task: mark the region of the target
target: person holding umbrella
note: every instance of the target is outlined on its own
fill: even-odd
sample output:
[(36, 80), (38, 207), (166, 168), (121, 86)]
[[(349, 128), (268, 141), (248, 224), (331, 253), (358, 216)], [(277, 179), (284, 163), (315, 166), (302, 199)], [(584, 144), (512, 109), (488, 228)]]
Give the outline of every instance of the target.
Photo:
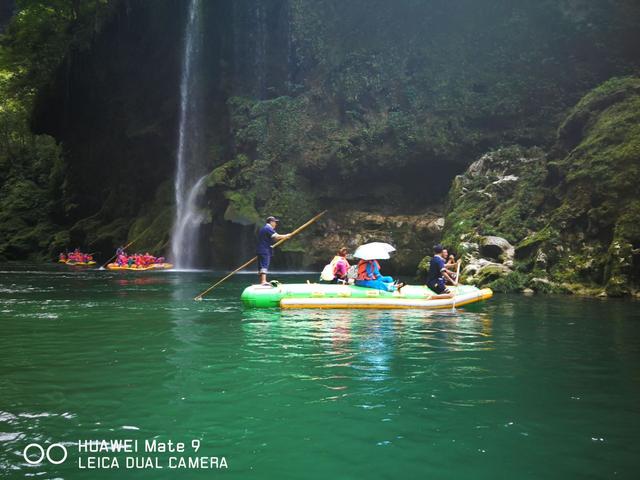
[(396, 284), (393, 278), (389, 276), (382, 276), (378, 260), (383, 259), (390, 259), (389, 252), (395, 251), (395, 248), (388, 244), (379, 242), (373, 242), (359, 247), (356, 251), (353, 256), (361, 259), (358, 264), (358, 272), (355, 284), (358, 286), (392, 292), (395, 291), (400, 291), (404, 284), (400, 283)]

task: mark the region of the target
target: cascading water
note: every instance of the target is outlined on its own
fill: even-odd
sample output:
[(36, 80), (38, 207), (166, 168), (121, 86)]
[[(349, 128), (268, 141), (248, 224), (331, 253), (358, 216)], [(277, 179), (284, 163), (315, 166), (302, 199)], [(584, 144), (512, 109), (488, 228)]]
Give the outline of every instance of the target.
[(186, 28), (180, 90), (180, 109), (176, 175), (175, 182), (176, 216), (173, 230), (171, 246), (172, 260), (178, 269), (193, 268), (198, 255), (199, 228), (203, 219), (197, 208), (197, 199), (204, 180), (204, 166), (202, 160), (200, 132), (202, 128), (199, 108), (201, 93), (199, 79), (202, 36), (200, 16), (201, 0), (190, 0)]

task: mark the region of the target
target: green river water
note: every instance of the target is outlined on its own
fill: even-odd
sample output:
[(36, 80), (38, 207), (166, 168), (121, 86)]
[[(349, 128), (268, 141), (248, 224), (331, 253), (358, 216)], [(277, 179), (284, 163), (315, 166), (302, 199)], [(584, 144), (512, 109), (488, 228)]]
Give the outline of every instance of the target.
[[(219, 277), (211, 272), (170, 272), (127, 274), (23, 266), (5, 267), (0, 276), (0, 478), (129, 479), (277, 478), (334, 479), (377, 478), (464, 479), (637, 478), (640, 465), (640, 317), (638, 302), (542, 296), (496, 296), (488, 302), (453, 311), (289, 311), (244, 309), (238, 300), (242, 289), (255, 277), (239, 274), (199, 303), (191, 298)], [(79, 441), (138, 440), (138, 452), (79, 452)], [(27, 463), (22, 452), (31, 442), (50, 449), (52, 461), (61, 460), (63, 446), (69, 454), (63, 463)], [(163, 453), (145, 451), (145, 442), (186, 442), (185, 452)], [(202, 457), (198, 468), (170, 468), (172, 462)], [(119, 467), (88, 469), (89, 464), (115, 458)], [(307, 281), (316, 275), (275, 276), (283, 281)], [(127, 461), (149, 462), (145, 468), (127, 468)], [(30, 447), (28, 458), (38, 460), (38, 447)]]

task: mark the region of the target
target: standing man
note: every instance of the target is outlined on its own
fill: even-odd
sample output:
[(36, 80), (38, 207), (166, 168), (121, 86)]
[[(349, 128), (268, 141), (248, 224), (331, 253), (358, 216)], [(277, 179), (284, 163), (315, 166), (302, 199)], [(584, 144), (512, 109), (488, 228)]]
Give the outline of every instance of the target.
[(279, 221), (280, 220), (273, 216), (269, 216), (266, 220), (266, 224), (259, 230), (258, 237), (258, 241), (256, 251), (258, 259), (259, 276), (259, 280), (262, 285), (269, 285), (267, 282), (267, 274), (273, 251), (272, 245), (277, 241), (290, 238), (292, 234), (278, 234), (275, 229)]
[(434, 255), (430, 262), (429, 270), (427, 276), (427, 286), (437, 294), (445, 293), (446, 294), (450, 293), (445, 284), (445, 279), (449, 281), (453, 284), (454, 282), (447, 270), (443, 253), (443, 247), (439, 244), (434, 246)]

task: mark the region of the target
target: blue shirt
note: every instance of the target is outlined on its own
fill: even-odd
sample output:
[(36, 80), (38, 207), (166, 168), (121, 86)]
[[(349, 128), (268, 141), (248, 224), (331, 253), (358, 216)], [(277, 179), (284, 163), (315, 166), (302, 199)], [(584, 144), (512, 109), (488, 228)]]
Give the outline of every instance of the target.
[(427, 276), (427, 282), (433, 281), (442, 277), (442, 270), (445, 269), (445, 260), (441, 257), (437, 255), (434, 255), (430, 262), (429, 270)]
[(376, 279), (378, 279), (381, 275), (379, 269), (378, 262), (376, 261), (371, 261), (373, 262), (368, 262), (366, 266), (366, 271), (369, 277)]
[(268, 222), (259, 230), (258, 237), (258, 241), (256, 251), (257, 254), (264, 255), (272, 255), (273, 251), (272, 246), (274, 242), (273, 236), (277, 234), (275, 230)]

